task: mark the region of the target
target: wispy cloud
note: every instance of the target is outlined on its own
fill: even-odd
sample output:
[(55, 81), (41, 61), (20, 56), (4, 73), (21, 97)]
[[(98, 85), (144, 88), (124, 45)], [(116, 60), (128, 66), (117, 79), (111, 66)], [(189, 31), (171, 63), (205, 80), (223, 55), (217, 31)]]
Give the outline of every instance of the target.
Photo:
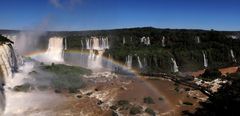
[(60, 2), (60, 0), (49, 0), (52, 5), (57, 8), (63, 7), (62, 6)]
[(59, 8), (70, 8), (70, 9), (74, 8), (74, 7), (82, 2), (82, 0), (49, 0), (49, 1), (54, 7)]

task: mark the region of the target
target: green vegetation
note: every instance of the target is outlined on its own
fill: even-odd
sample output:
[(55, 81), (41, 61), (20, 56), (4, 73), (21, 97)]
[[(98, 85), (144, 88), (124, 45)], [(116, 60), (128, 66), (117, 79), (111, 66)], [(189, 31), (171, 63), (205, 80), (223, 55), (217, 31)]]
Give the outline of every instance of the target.
[(49, 72), (53, 73), (55, 76), (56, 77), (52, 79), (52, 85), (56, 92), (61, 92), (61, 90), (65, 90), (65, 89), (69, 91), (71, 93), (75, 93), (79, 91), (77, 90), (84, 86), (84, 83), (81, 77), (83, 76), (81, 75), (87, 75), (91, 74), (91, 70), (86, 69), (79, 67), (69, 66), (61, 64), (51, 64), (53, 65), (42, 66), (42, 69)]
[(147, 98), (146, 96), (143, 100), (144, 103), (149, 104), (154, 104), (155, 103), (153, 99), (149, 96)]
[[(144, 57), (146, 59), (144, 69), (141, 69), (142, 73), (165, 72), (172, 72), (172, 66), (171, 57), (175, 58), (179, 67), (180, 71), (195, 71), (204, 68), (203, 63), (203, 57), (202, 52), (204, 51), (208, 60), (209, 64), (209, 68), (214, 68), (225, 67), (229, 66), (236, 65), (231, 57), (230, 50), (231, 49), (233, 50), (236, 57), (237, 61), (240, 61), (240, 39), (233, 39), (229, 36), (239, 34), (239, 32), (227, 32), (211, 30), (212, 31), (198, 30), (172, 29), (160, 29), (149, 27), (144, 28), (138, 28), (124, 29), (108, 30), (77, 32), (63, 32), (62, 34), (66, 36), (68, 43), (69, 49), (81, 49), (81, 41), (85, 42), (85, 39), (92, 36), (105, 37), (107, 36), (111, 45), (109, 50), (106, 50), (105, 55), (111, 54), (114, 59), (121, 62), (125, 62), (126, 56), (130, 54), (133, 55), (133, 67), (138, 68), (137, 59), (134, 55), (137, 54), (143, 62)], [(151, 42), (151, 46), (144, 45), (140, 40), (143, 36), (150, 37)], [(161, 47), (163, 35), (166, 39), (165, 40), (166, 47)], [(197, 43), (196, 37), (200, 38), (201, 43)], [(127, 42), (123, 45), (122, 43), (124, 37)]]
[(152, 116), (155, 116), (156, 114), (153, 109), (149, 108), (147, 108), (146, 107), (145, 112)]
[(131, 106), (129, 103), (129, 101), (125, 100), (119, 100), (117, 103), (118, 106), (120, 110), (128, 110)]
[(215, 93), (211, 96), (210, 96), (206, 102), (200, 102), (200, 104), (199, 108), (197, 108), (196, 112), (192, 113), (185, 111), (184, 110), (183, 115), (196, 116), (232, 116), (236, 115), (240, 113), (239, 109), (240, 105), (240, 78), (239, 74), (240, 72), (238, 72), (235, 74), (228, 75), (228, 81), (230, 81), (231, 82), (224, 85)]
[(190, 102), (183, 102), (184, 105), (194, 105)]
[(119, 100), (117, 104), (120, 106), (129, 105), (129, 101), (125, 100)]
[(221, 72), (217, 69), (206, 69), (204, 73), (200, 76), (200, 78), (206, 81), (211, 81), (215, 79), (220, 78), (222, 76)]
[(163, 97), (159, 97), (158, 100), (161, 101), (165, 99)]
[(14, 43), (12, 41), (5, 37), (0, 34), (0, 45), (6, 42)]
[(14, 87), (13, 90), (19, 92), (27, 92), (33, 90), (34, 88), (31, 84), (27, 83), (23, 83), (25, 84), (19, 85)]
[(110, 105), (110, 109), (115, 110), (119, 109), (118, 108), (116, 105), (112, 105), (111, 107)]
[(142, 107), (140, 106), (134, 106), (130, 108), (130, 113), (131, 115), (135, 115), (141, 113), (142, 109)]
[(37, 86), (37, 89), (41, 91), (44, 91), (48, 89), (49, 87), (46, 85), (41, 85)]

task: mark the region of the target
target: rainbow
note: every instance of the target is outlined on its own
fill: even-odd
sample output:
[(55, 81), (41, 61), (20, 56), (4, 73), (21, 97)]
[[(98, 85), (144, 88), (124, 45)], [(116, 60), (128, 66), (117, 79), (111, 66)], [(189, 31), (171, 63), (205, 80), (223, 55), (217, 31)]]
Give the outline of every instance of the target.
[[(111, 58), (104, 56), (102, 56), (104, 60), (105, 60), (119, 67), (120, 67), (125, 70), (135, 75), (136, 76), (140, 76), (139, 73), (140, 72), (136, 70), (138, 69), (130, 68), (129, 68), (124, 64)], [(27, 57), (31, 57), (31, 58), (42, 55), (47, 51), (45, 50), (40, 50), (36, 51), (33, 51), (25, 54), (24, 56)], [(65, 53), (69, 53), (80, 54), (84, 54), (89, 55), (89, 52), (88, 51), (80, 50), (65, 50)]]
[[(156, 95), (161, 96), (162, 94), (162, 93), (158, 91), (156, 87), (155, 87), (150, 83), (147, 81), (146, 82), (146, 78), (145, 78), (139, 74), (139, 72), (135, 69), (130, 69), (125, 65), (122, 63), (115, 60), (114, 59), (103, 56), (104, 60), (108, 60), (107, 61), (112, 63), (113, 64), (118, 66), (134, 75), (136, 77), (144, 82), (144, 85), (154, 92)], [(28, 57), (34, 57), (39, 55), (43, 55), (46, 51), (44, 50), (40, 50), (42, 51), (36, 51), (29, 53), (24, 56)], [(90, 52), (79, 50), (66, 50), (65, 53), (83, 54), (84, 54), (88, 55), (89, 53)], [(164, 100), (167, 101), (165, 102), (169, 104), (171, 103), (168, 99)]]

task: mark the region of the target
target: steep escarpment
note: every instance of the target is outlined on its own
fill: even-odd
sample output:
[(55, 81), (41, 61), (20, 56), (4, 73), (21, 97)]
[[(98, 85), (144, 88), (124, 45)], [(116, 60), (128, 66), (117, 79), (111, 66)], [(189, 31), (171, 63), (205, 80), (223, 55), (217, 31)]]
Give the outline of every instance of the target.
[(238, 50), (240, 47), (240, 40), (237, 35), (237, 32), (225, 32), (210, 30), (212, 31), (196, 30), (176, 30), (166, 29), (144, 28), (135, 28), (131, 29), (125, 29), (113, 30), (99, 31), (79, 32), (64, 33), (68, 42), (68, 49), (86, 49), (85, 43), (87, 39), (93, 36), (100, 38), (105, 37), (109, 38), (110, 49), (105, 50), (104, 55), (109, 56), (116, 60), (129, 65), (131, 64), (132, 68), (136, 68), (146, 73), (149, 72), (174, 72), (174, 63), (172, 59), (176, 60), (176, 64), (181, 72), (194, 71), (201, 69), (208, 68), (214, 68), (225, 67), (239, 64), (240, 58), (240, 51)]

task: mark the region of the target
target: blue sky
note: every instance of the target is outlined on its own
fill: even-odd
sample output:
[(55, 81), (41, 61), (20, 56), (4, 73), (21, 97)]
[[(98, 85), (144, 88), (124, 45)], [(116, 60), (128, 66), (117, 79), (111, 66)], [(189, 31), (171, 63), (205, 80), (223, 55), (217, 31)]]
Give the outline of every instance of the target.
[(150, 26), (160, 28), (184, 28), (205, 29), (228, 30), (235, 30), (240, 31), (240, 0), (0, 0), (0, 29), (27, 29), (41, 26), (49, 30), (67, 30), (65, 31), (77, 30), (108, 29)]

